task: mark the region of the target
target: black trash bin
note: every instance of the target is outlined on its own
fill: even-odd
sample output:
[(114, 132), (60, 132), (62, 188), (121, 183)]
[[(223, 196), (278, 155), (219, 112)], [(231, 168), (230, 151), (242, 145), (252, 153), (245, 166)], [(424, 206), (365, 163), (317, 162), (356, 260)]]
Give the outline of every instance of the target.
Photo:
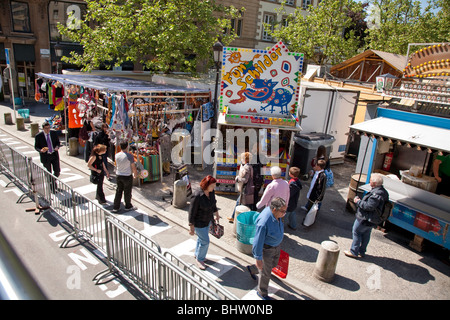
[(291, 167), (294, 166), (299, 168), (301, 172), (301, 176), (305, 179), (309, 177), (308, 173), (311, 168), (310, 164), (312, 159), (316, 156), (317, 150), (320, 145), (324, 145), (327, 151), (327, 155), (329, 155), (331, 151), (331, 147), (335, 139), (332, 135), (327, 134), (323, 133), (297, 133), (294, 137), (295, 144), (294, 145), (294, 151), (291, 158), (290, 165)]

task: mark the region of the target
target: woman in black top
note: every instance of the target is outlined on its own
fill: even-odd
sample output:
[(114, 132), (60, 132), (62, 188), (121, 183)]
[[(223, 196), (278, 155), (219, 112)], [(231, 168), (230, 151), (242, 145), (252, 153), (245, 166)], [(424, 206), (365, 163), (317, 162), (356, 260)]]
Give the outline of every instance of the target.
[(101, 127), (101, 131), (96, 135), (93, 142), (94, 146), (101, 144), (105, 145), (107, 148), (105, 153), (103, 157), (103, 160), (106, 167), (107, 167), (107, 160), (109, 152), (108, 153), (110, 146), (110, 139), (108, 133), (108, 126), (106, 123), (102, 123)]
[(92, 173), (98, 175), (98, 180), (96, 194), (96, 198), (100, 204), (106, 204), (105, 195), (103, 189), (103, 182), (105, 173), (109, 179), (109, 173), (104, 163), (103, 158), (105, 155), (107, 148), (105, 145), (99, 144), (94, 147), (88, 162), (88, 166)]
[(198, 266), (201, 270), (205, 270), (206, 266), (204, 262), (209, 245), (209, 226), (215, 215), (217, 222), (219, 221), (219, 217), (214, 190), (216, 183), (216, 179), (209, 175), (203, 179), (200, 183), (201, 190), (195, 193), (190, 205), (189, 212), (189, 222), (190, 230), (189, 234), (192, 235), (197, 234), (198, 238), (195, 252), (195, 256)]

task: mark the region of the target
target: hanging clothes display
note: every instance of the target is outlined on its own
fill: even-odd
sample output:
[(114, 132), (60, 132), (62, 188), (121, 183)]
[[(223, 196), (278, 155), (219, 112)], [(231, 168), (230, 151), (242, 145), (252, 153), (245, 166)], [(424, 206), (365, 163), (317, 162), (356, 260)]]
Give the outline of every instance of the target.
[(73, 129), (74, 128), (79, 128), (83, 127), (83, 118), (78, 107), (79, 105), (78, 98), (79, 94), (78, 90), (76, 86), (72, 85), (69, 92), (68, 97), (68, 120), (69, 120), (68, 124), (69, 128)]
[(120, 140), (122, 139), (127, 140), (131, 137), (132, 131), (128, 130), (127, 126), (129, 122), (128, 113), (128, 105), (126, 99), (124, 95), (119, 95), (114, 94), (110, 97), (112, 104), (112, 115), (111, 120), (109, 125), (114, 133), (115, 138)]
[(54, 109), (56, 111), (60, 111), (64, 110), (64, 86), (58, 81), (52, 85), (52, 90)]
[[(56, 111), (65, 109), (65, 102), (68, 110), (52, 117), (54, 123), (59, 122), (65, 125), (64, 116), (67, 115), (67, 129), (75, 129), (79, 131), (78, 135), (81, 142), (88, 145), (87, 128), (81, 129), (86, 118), (94, 123), (96, 119), (103, 124), (109, 124), (108, 133), (112, 149), (117, 152), (121, 141), (127, 141), (138, 162), (143, 164), (140, 174), (142, 181), (158, 181), (166, 174), (170, 174), (172, 144), (171, 137), (173, 130), (186, 128), (186, 122), (192, 122), (204, 105), (202, 114), (208, 117), (212, 116), (214, 111), (207, 102), (211, 99), (211, 91), (167, 85), (157, 84), (151, 82), (131, 79), (76, 74), (52, 75), (37, 73), (38, 79), (35, 84), (36, 92), (44, 86), (48, 98), (49, 108)], [(99, 131), (99, 126), (92, 125), (92, 136)], [(36, 95), (35, 99), (41, 99), (45, 94)], [(113, 151), (110, 158), (115, 159)]]

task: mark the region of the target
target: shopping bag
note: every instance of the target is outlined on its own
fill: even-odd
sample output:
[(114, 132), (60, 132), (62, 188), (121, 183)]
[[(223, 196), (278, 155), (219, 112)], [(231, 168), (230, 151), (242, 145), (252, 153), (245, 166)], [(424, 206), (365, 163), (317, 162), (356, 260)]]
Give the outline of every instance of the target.
[(279, 277), (285, 279), (288, 273), (289, 259), (289, 254), (282, 250), (280, 250), (280, 255), (279, 260), (277, 266), (272, 269), (272, 273), (273, 273)]
[(311, 226), (315, 221), (316, 216), (318, 209), (319, 208), (318, 203), (314, 203), (313, 205), (308, 212), (303, 222), (303, 225), (306, 226)]
[(209, 233), (215, 237), (219, 239), (224, 235), (224, 227), (221, 225), (217, 223), (213, 220), (211, 224), (210, 225)]

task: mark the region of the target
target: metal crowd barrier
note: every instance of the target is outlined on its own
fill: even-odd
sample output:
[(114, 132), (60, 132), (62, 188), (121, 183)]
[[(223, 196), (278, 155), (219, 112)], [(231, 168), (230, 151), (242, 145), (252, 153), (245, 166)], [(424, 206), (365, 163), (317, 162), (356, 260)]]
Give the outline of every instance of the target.
[(10, 147), (0, 140), (0, 165), (2, 173), (7, 173), (13, 180), (6, 185), (7, 186), (12, 183), (16, 185), (20, 184), (20, 187), (26, 189), (23, 196), (18, 199), (17, 203), (21, 202), (23, 198), (30, 195), (31, 189), (29, 183), (29, 171), (28, 158), (24, 155)]
[(118, 220), (112, 217), (107, 217), (106, 221), (107, 253), (108, 269), (98, 274), (98, 281), (105, 277), (118, 271), (122, 272), (126, 276), (134, 282), (141, 290), (154, 299), (159, 300), (218, 300), (221, 298), (201, 282), (181, 269), (159, 252), (151, 247), (121, 225)]
[(117, 272), (123, 273), (133, 283), (152, 298), (157, 299), (214, 299), (238, 299), (219, 284), (205, 275), (184, 263), (180, 259), (169, 253), (163, 255), (159, 244), (147, 237), (131, 226), (115, 217), (111, 213), (84, 196), (76, 192), (68, 185), (49, 172), (40, 164), (33, 163), (32, 158), (27, 157), (8, 146), (0, 139), (0, 165), (1, 173), (5, 173), (10, 176), (15, 184), (19, 183), (26, 191), (23, 196), (28, 196), (34, 200), (36, 205), (35, 213), (39, 213), (38, 222), (47, 210), (51, 210), (58, 215), (60, 222), (67, 224), (72, 231), (59, 246), (64, 247), (73, 239), (78, 240), (86, 239), (107, 256), (108, 264), (108, 269), (96, 275), (94, 279), (98, 283), (108, 276)]
[(214, 280), (209, 277), (202, 271), (190, 264), (180, 259), (180, 258), (169, 251), (164, 252), (164, 256), (177, 266), (181, 268), (190, 275), (196, 279), (215, 293), (215, 295), (219, 296), (221, 300), (238, 300), (239, 298), (227, 290), (221, 285)]

